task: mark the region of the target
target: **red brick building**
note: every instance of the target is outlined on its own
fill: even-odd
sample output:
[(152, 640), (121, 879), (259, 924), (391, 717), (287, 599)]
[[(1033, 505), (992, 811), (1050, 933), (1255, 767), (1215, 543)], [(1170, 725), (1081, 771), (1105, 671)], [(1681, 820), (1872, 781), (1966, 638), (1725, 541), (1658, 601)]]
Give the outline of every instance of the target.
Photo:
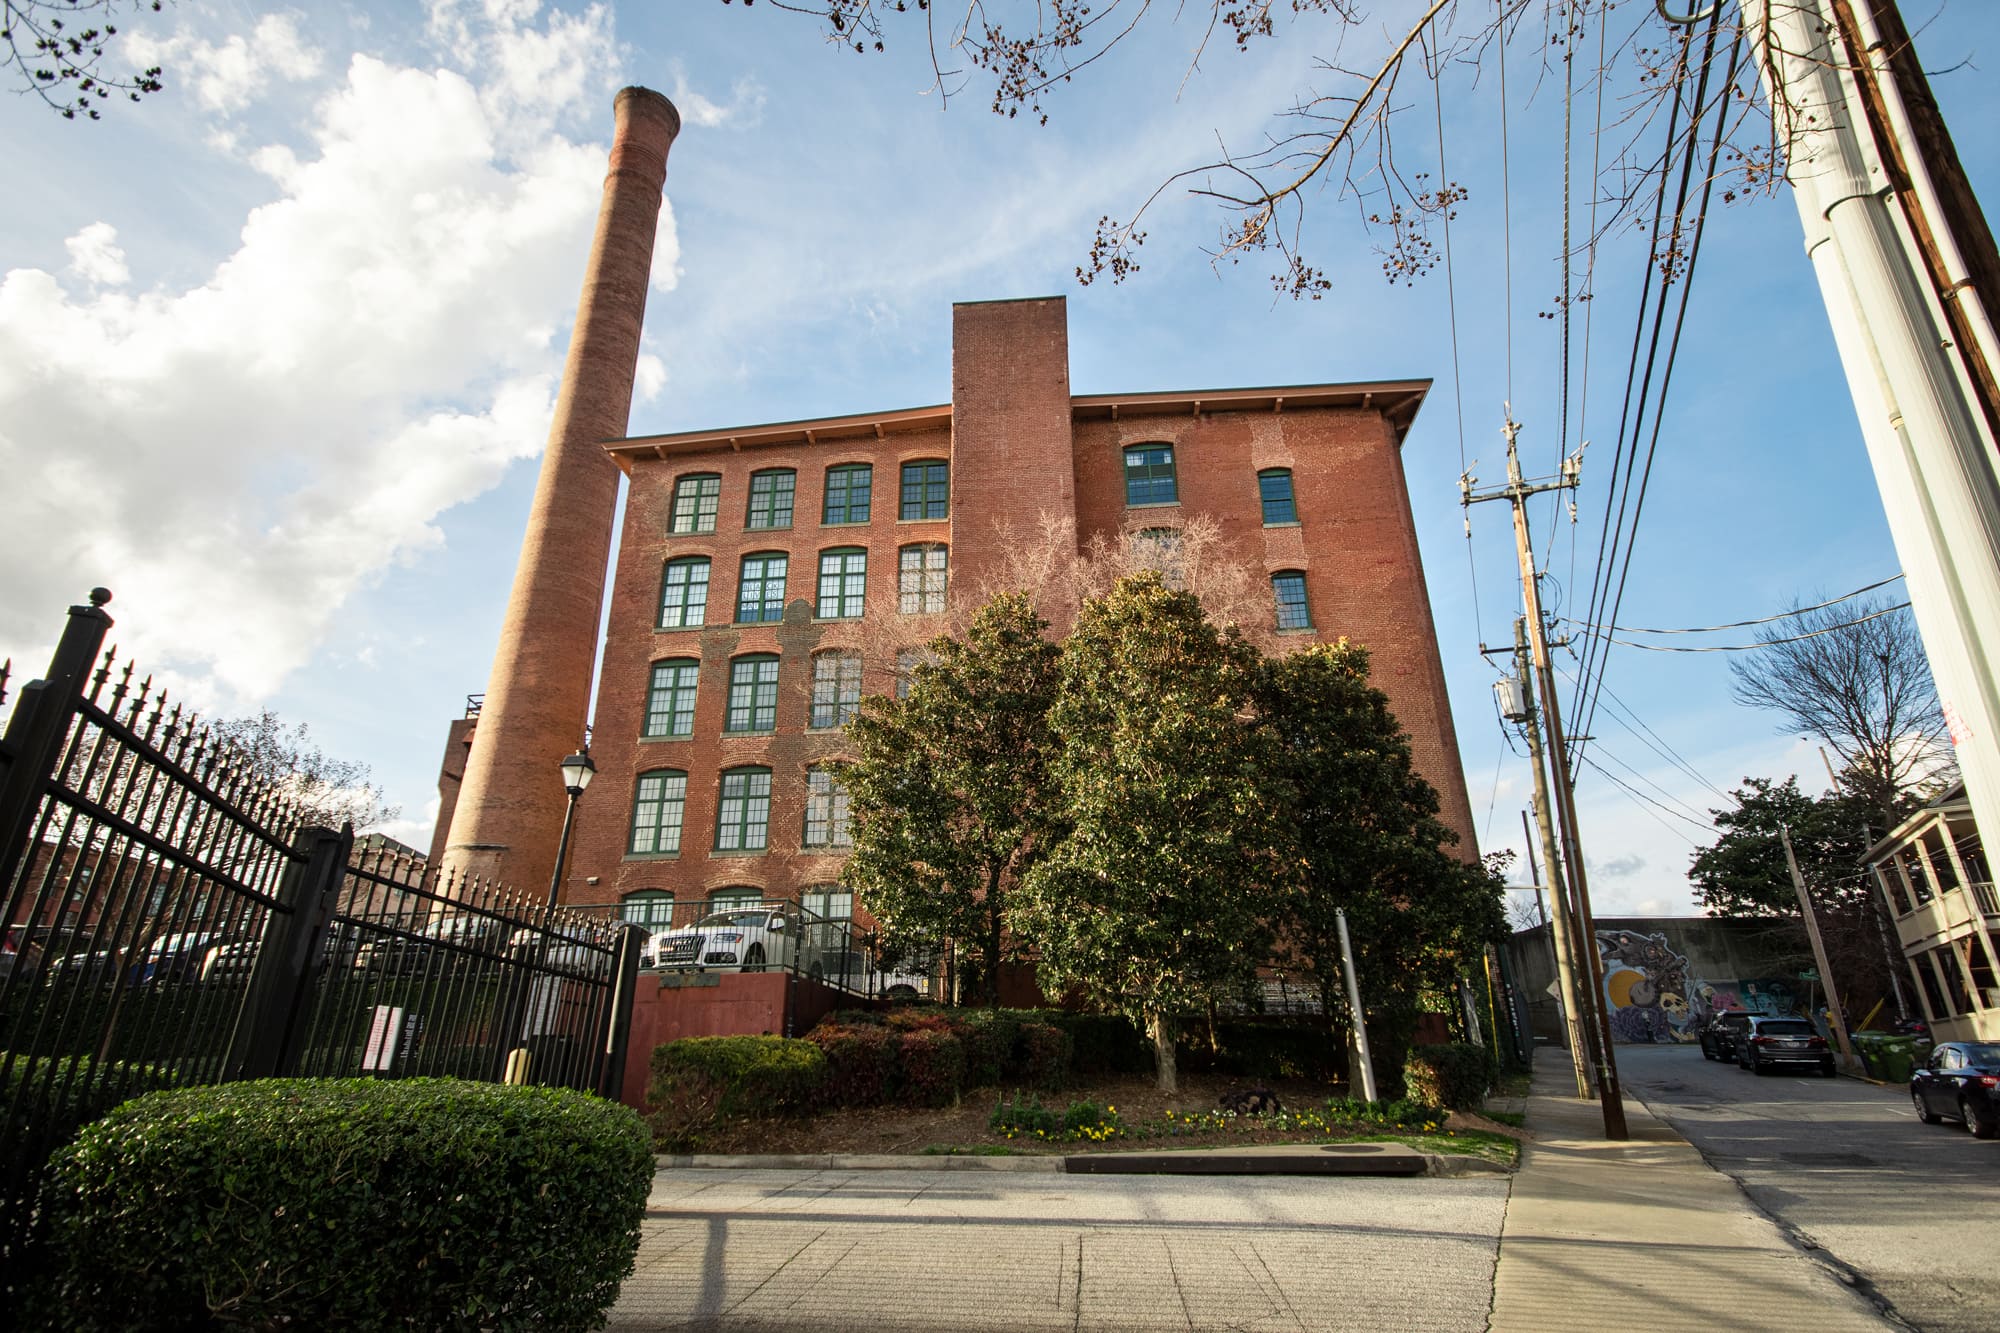
[[(845, 755), (840, 724), (863, 692), (893, 689), (898, 658), (937, 632), (949, 588), (977, 588), (999, 577), (1011, 548), (1058, 520), (1080, 544), (1137, 530), (1170, 534), (1199, 514), (1216, 522), (1230, 558), (1268, 584), (1270, 623), (1281, 645), (1348, 637), (1372, 649), (1376, 683), (1388, 694), (1466, 855), (1474, 851), (1472, 823), (1398, 450), (1430, 381), (1076, 396), (1069, 383), (1065, 303), (1058, 298), (956, 306), (951, 404), (825, 419), (618, 440), (605, 447), (630, 481), (594, 722), (595, 781), (581, 801), (562, 891), (568, 902), (618, 904), (634, 919), (663, 919), (669, 899), (683, 906), (724, 895), (793, 898), (834, 889), (843, 863), (844, 809), (828, 765)], [(553, 778), (554, 753), (537, 761)]]

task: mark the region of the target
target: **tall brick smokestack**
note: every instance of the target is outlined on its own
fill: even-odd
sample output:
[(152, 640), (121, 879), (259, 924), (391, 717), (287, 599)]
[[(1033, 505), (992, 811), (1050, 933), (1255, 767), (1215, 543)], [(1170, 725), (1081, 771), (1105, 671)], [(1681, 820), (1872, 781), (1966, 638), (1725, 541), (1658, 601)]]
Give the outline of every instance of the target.
[(678, 112), (667, 98), (646, 88), (628, 87), (616, 94), (614, 143), (560, 391), (496, 655), (443, 856), (448, 867), (537, 893), (552, 875), (567, 800), (558, 762), (583, 742), (619, 475), (601, 443), (626, 434), (668, 152), (681, 126)]

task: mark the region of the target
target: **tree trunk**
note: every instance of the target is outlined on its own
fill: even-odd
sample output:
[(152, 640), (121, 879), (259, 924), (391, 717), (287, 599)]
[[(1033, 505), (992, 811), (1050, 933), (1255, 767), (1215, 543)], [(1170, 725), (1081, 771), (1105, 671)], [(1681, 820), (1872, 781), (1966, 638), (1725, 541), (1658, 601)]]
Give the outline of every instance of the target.
[(989, 929), (986, 943), (986, 973), (984, 989), (989, 1007), (996, 1009), (1000, 1006), (1000, 970), (1002, 951), (1002, 916), (999, 890), (1002, 868), (995, 867), (989, 874), (986, 902)]
[(1156, 1060), (1158, 1090), (1171, 1095), (1178, 1093), (1175, 1044), (1177, 1035), (1175, 1019), (1162, 1011), (1148, 1015), (1148, 1029), (1154, 1041)]
[(1218, 1016), (1216, 1002), (1212, 996), (1208, 998), (1206, 1007), (1207, 1035), (1211, 1055), (1219, 1054), (1221, 1050), (1218, 1033)]

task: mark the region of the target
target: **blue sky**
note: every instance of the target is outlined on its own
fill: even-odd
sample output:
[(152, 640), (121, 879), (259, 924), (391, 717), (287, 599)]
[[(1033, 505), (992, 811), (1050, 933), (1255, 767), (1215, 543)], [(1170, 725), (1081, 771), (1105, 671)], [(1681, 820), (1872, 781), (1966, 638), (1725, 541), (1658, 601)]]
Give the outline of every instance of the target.
[[(1223, 217), (1171, 194), (1150, 217), (1140, 272), (1121, 286), (1074, 282), (1100, 214), (1125, 215), (1169, 173), (1264, 132), (1328, 51), (1324, 21), (1300, 20), (1245, 54), (1221, 45), (1187, 78), (1198, 28), (1159, 19), (1049, 103), (1047, 127), (993, 117), (977, 85), (940, 110), (915, 26), (891, 29), (889, 52), (865, 57), (828, 46), (806, 18), (705, 0), (614, 7), (498, 0), (291, 9), (186, 0), (127, 26), (169, 66), (170, 90), (91, 125), (60, 123), (29, 98), (0, 99), (0, 160), (17, 203), (0, 218), (0, 468), (10, 490), (0, 528), (0, 652), (36, 673), (65, 607), (95, 583), (113, 588), (121, 643), (203, 707), (229, 712), (270, 704), (337, 753), (369, 762), (405, 818), (390, 831), (424, 844), (445, 726), (487, 676), (594, 217), (615, 88), (641, 82), (675, 98), (686, 124), (672, 157), (633, 434), (944, 402), (951, 302), (1060, 293), (1069, 297), (1072, 382), (1078, 393), (1434, 376), (1438, 382), (1403, 454), (1483, 849), (1518, 846), (1528, 775), (1496, 723), (1480, 643), (1506, 642), (1520, 598), (1504, 510), (1476, 508), (1469, 559), (1456, 486), (1462, 449), (1486, 483), (1500, 476), (1502, 402), (1511, 396), (1531, 469), (1553, 463), (1557, 347), (1548, 310), (1558, 277), (1561, 96), (1515, 47), (1503, 189), (1498, 78), (1449, 68), (1443, 90), (1447, 172), (1471, 190), (1452, 232), (1461, 381), (1455, 392), (1445, 276), (1390, 288), (1351, 199), (1312, 197), (1307, 242), (1335, 286), (1317, 303), (1274, 297), (1260, 259), (1215, 269), (1204, 255)], [(1895, 561), (1789, 197), (1720, 208), (1707, 234), (1621, 623), (1682, 627), (1746, 619), (1892, 575)], [(1821, 774), (1815, 751), (1729, 699), (1724, 658), (1614, 651), (1594, 753), (1655, 805), (1588, 771), (1578, 795), (1599, 912), (1692, 910), (1684, 872), (1705, 812), (1746, 775)], [(1947, 117), (1980, 193), (2000, 179), (1999, 10), (1975, 0), (1916, 0), (1909, 14)], [(1585, 469), (1576, 581), (1588, 581), (1642, 257), (1628, 234), (1599, 255)], [(1428, 86), (1407, 82), (1398, 150), (1435, 171)], [(1620, 701), (1713, 787), (1680, 772), (1608, 715)], [(1349, 39), (1352, 64), (1386, 46), (1380, 22)], [(1557, 533), (1550, 572), (1571, 583), (1568, 529)]]

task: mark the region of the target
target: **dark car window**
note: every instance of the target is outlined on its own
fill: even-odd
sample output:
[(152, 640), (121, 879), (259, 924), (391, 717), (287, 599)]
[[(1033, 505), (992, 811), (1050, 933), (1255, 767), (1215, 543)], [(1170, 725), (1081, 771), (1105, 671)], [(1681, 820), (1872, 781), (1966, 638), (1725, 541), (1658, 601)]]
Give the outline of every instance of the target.
[(1977, 1043), (1966, 1045), (1964, 1049), (1968, 1062), (1975, 1065), (1989, 1065), (2000, 1064), (2000, 1043)]
[(1761, 1034), (1790, 1035), (1814, 1035), (1817, 1031), (1808, 1021), (1796, 1019), (1773, 1019), (1760, 1022), (1757, 1026), (1757, 1031)]
[(1964, 1064), (1964, 1054), (1956, 1048), (1946, 1047), (1941, 1051), (1942, 1059), (1942, 1068), (1948, 1070), (1962, 1068)]

